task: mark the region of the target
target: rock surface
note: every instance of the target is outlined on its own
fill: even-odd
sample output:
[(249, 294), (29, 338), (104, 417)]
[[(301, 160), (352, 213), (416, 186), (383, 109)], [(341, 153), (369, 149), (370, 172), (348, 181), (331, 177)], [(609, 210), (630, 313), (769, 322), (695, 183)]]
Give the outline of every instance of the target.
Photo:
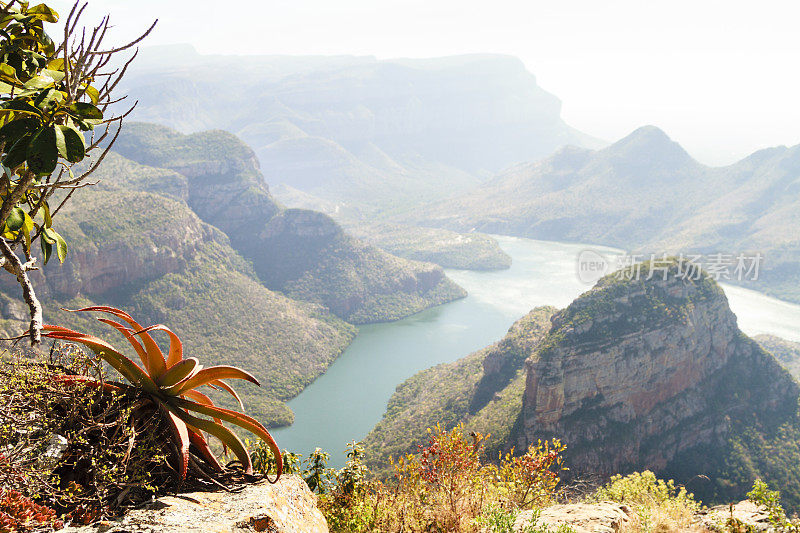
[(774, 531), (769, 521), (769, 513), (763, 508), (748, 500), (744, 500), (736, 504), (730, 505), (722, 505), (703, 510), (698, 515), (699, 522), (705, 527), (713, 531), (725, 531), (725, 525), (730, 518), (737, 520), (748, 526), (754, 527), (755, 531), (761, 532)]
[(61, 530), (67, 533), (96, 533), (151, 532), (155, 531), (167, 533), (217, 533), (259, 531), (274, 533), (328, 533), (328, 528), (325, 518), (316, 506), (316, 497), (301, 478), (291, 475), (285, 475), (275, 484), (263, 483), (249, 486), (239, 493), (215, 492), (199, 492), (159, 498), (150, 503), (146, 508), (131, 511), (121, 520), (99, 522), (91, 526), (71, 527)]
[[(625, 525), (630, 521), (629, 517), (630, 511), (626, 506), (612, 502), (600, 502), (591, 504), (583, 503), (556, 505), (543, 509), (536, 523), (537, 526), (544, 525), (553, 530), (563, 525), (568, 525), (576, 533), (612, 533), (623, 530)], [(525, 531), (525, 527), (531, 522), (533, 511), (523, 511), (517, 517), (514, 527), (514, 531), (521, 532)]]
[[(553, 327), (535, 356), (529, 359), (522, 417), (523, 427), (519, 448), (551, 435), (561, 438), (567, 445), (570, 465), (583, 471), (604, 474), (623, 473), (645, 468), (666, 472), (684, 453), (723, 445), (732, 432), (732, 421), (752, 418), (777, 421), (789, 418), (797, 404), (798, 386), (768, 353), (741, 333), (722, 290), (711, 280), (685, 280), (678, 277), (675, 263), (665, 280), (620, 281), (610, 275), (552, 319)], [(693, 455), (702, 469), (702, 452)]]

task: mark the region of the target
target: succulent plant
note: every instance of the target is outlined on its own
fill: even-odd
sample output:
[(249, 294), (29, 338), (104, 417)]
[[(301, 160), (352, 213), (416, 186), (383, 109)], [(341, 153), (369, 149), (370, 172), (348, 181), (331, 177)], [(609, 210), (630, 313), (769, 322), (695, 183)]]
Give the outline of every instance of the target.
[[(206, 433), (218, 439), (226, 449), (230, 449), (242, 464), (246, 473), (252, 474), (253, 470), (250, 455), (239, 437), (222, 423), (227, 422), (253, 433), (268, 445), (276, 460), (276, 482), (282, 472), (282, 457), (277, 445), (267, 429), (254, 418), (237, 411), (216, 406), (208, 396), (196, 389), (203, 386), (225, 391), (233, 396), (243, 409), (240, 397), (224, 379), (241, 379), (259, 385), (258, 381), (249, 373), (234, 366), (215, 366), (204, 368), (195, 357), (184, 357), (182, 342), (173, 331), (161, 324), (143, 327), (124, 311), (109, 306), (91, 306), (69, 312), (102, 312), (123, 320), (127, 325), (108, 318), (97, 318), (102, 322), (115, 328), (128, 340), (140, 359), (141, 366), (107, 342), (97, 337), (54, 325), (43, 325), (44, 336), (80, 344), (89, 348), (118, 372), (134, 387), (144, 392), (166, 419), (172, 431), (174, 441), (179, 452), (178, 471), (182, 479), (186, 477), (189, 458), (189, 447), (194, 446), (200, 456), (216, 471), (222, 470), (205, 437)], [(170, 338), (168, 353), (164, 354), (151, 335), (152, 330), (165, 332)], [(59, 380), (87, 383), (88, 377), (61, 375)], [(103, 387), (119, 387), (104, 382)]]

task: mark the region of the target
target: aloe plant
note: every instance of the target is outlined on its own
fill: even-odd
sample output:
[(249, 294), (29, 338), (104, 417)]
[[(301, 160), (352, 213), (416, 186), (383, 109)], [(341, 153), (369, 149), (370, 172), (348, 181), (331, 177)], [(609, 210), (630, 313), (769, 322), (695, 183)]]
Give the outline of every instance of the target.
[[(204, 368), (195, 357), (184, 358), (182, 342), (177, 335), (164, 325), (143, 327), (124, 311), (109, 306), (92, 306), (67, 312), (104, 312), (120, 319), (127, 325), (108, 318), (97, 319), (115, 328), (129, 341), (141, 361), (141, 366), (100, 338), (55, 325), (43, 325), (44, 337), (74, 342), (88, 347), (117, 371), (133, 386), (145, 392), (165, 417), (172, 432), (179, 454), (178, 472), (183, 480), (187, 476), (190, 444), (194, 446), (204, 460), (217, 472), (223, 469), (212, 452), (204, 434), (211, 434), (235, 454), (249, 475), (253, 472), (251, 458), (243, 443), (223, 422), (231, 423), (252, 433), (263, 440), (270, 448), (276, 460), (276, 482), (280, 477), (283, 469), (281, 453), (267, 429), (256, 420), (240, 412), (215, 406), (211, 399), (197, 389), (202, 386), (225, 391), (233, 396), (243, 410), (241, 399), (232, 387), (223, 380), (242, 379), (258, 385), (257, 379), (244, 370), (230, 366), (215, 366)], [(168, 334), (170, 342), (166, 356), (151, 336), (150, 331), (162, 331)], [(86, 378), (75, 376), (62, 376), (60, 380), (86, 382)]]

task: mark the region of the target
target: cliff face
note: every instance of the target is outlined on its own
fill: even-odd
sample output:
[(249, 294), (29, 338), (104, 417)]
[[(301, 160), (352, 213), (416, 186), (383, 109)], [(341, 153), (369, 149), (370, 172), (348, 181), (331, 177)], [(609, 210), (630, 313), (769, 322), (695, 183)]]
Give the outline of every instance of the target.
[(446, 277), (444, 271), (436, 265), (398, 258), (349, 236), (328, 216), (314, 211), (288, 208), (272, 218), (258, 237), (261, 246), (251, 253), (255, 268), (260, 278), (267, 286), (281, 291), (292, 297), (319, 303), (329, 308), (338, 316), (352, 323), (366, 323), (398, 319), (432, 306), (466, 296), (466, 292)]
[(447, 278), (441, 268), (394, 257), (347, 235), (333, 219), (317, 211), (281, 208), (270, 194), (253, 150), (232, 134), (218, 130), (184, 135), (162, 126), (135, 123), (129, 125), (114, 147), (120, 153), (141, 163), (163, 167), (183, 177), (187, 183), (186, 203), (201, 219), (226, 233), (234, 249), (250, 260), (261, 281), (270, 289), (284, 292), (292, 297), (324, 305), (340, 317), (354, 323), (376, 322), (402, 318), (426, 308), (465, 296), (464, 291)]
[(679, 468), (688, 461), (703, 465), (698, 450), (723, 449), (738, 425), (757, 422), (761, 429), (775, 426), (792, 418), (797, 411), (798, 386), (768, 353), (740, 332), (722, 290), (710, 280), (680, 280), (673, 265), (666, 280), (618, 281), (611, 275), (552, 319), (553, 327), (535, 355), (528, 360), (519, 444), (527, 444), (543, 437), (556, 436), (567, 442), (572, 468), (580, 471), (607, 474), (647, 468), (663, 471)]

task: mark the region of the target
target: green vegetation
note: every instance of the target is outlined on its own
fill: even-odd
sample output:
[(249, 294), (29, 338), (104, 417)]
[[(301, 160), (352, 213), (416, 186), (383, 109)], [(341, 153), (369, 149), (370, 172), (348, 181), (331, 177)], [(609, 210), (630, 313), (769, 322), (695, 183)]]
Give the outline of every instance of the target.
[(354, 235), (394, 255), (410, 259), (435, 263), (445, 268), (472, 270), (501, 270), (511, 267), (511, 257), (506, 254), (492, 237), (478, 233), (462, 234), (442, 229), (405, 225), (372, 224), (347, 227)]
[[(319, 504), (333, 532), (352, 533), (380, 531), (424, 532), (428, 531), (477, 532), (510, 520), (522, 509), (539, 508), (553, 503), (557, 496), (561, 473), (564, 469), (560, 455), (564, 448), (557, 442), (541, 442), (516, 457), (510, 454), (487, 462), (484, 447), (487, 437), (474, 433), (467, 434), (461, 424), (447, 432), (440, 426), (428, 429), (426, 442), (417, 448), (417, 453), (405, 454), (392, 463), (391, 476), (383, 481), (378, 481), (364, 464), (365, 452), (360, 442), (348, 443), (346, 466), (338, 471), (327, 468), (328, 454), (318, 449), (307, 458), (301, 474), (308, 484), (319, 496)], [(546, 533), (551, 530), (538, 526), (531, 532)], [(506, 531), (501, 528), (488, 531)]]
[(400, 384), (389, 402), (386, 413), (366, 438), (365, 443), (371, 466), (378, 473), (385, 474), (389, 472), (389, 457), (407, 454), (425, 439), (427, 429), (438, 424), (447, 429), (463, 422), (468, 429), (494, 436), (486, 446), (490, 456), (496, 456), (499, 451), (507, 448), (512, 429), (521, 411), (523, 390), (525, 378), (524, 361), (534, 353), (535, 346), (546, 334), (550, 326), (549, 319), (556, 310), (550, 306), (535, 309), (512, 326), (504, 339), (492, 346), (463, 358), (453, 363), (443, 364), (421, 372)]
[(765, 350), (770, 353), (794, 376), (796, 380), (800, 380), (800, 343), (789, 341), (773, 335), (758, 335), (752, 338)]
[[(186, 178), (186, 200), (191, 208), (202, 220), (219, 228), (229, 236), (231, 244), (240, 254), (252, 262), (259, 279), (270, 289), (280, 291), (291, 297), (324, 305), (339, 317), (353, 324), (396, 320), (433, 306), (465, 296), (465, 292), (444, 276), (441, 269), (395, 257), (350, 237), (329, 217), (318, 212), (298, 209), (281, 209), (269, 194), (252, 150), (235, 136), (221, 131), (212, 131), (186, 135), (153, 124), (133, 123), (114, 146), (121, 154), (142, 163), (171, 169)], [(173, 195), (175, 187), (168, 187), (165, 192)]]
[[(28, 273), (37, 268), (31, 244), (38, 239), (41, 249), (41, 261), (46, 264), (55, 250), (60, 263), (64, 262), (68, 248), (66, 240), (54, 229), (52, 217), (101, 162), (114, 139), (99, 148), (108, 135), (112, 124), (120, 125), (124, 115), (115, 117), (105, 112), (111, 102), (121, 101), (112, 93), (128, 67), (109, 72), (101, 72), (106, 65), (147, 35), (152, 27), (135, 42), (105, 49), (103, 42), (109, 26), (107, 17), (90, 33), (94, 36), (86, 41), (87, 28), (79, 29), (79, 20), (83, 10), (74, 6), (64, 25), (64, 39), (58, 46), (47, 33), (48, 25), (59, 21), (59, 14), (46, 4), (33, 5), (12, 0), (0, 2), (0, 156), (3, 165), (0, 183), (0, 229), (0, 253), (5, 270), (14, 276), (29, 310), (30, 321), (27, 334), (33, 346), (41, 341), (42, 309)], [(95, 156), (87, 168), (75, 175), (72, 168), (91, 156), (93, 151)], [(53, 198), (53, 194), (67, 189), (71, 192)], [(22, 249), (22, 256), (17, 256), (17, 249)], [(90, 141), (84, 137), (90, 131)]]

